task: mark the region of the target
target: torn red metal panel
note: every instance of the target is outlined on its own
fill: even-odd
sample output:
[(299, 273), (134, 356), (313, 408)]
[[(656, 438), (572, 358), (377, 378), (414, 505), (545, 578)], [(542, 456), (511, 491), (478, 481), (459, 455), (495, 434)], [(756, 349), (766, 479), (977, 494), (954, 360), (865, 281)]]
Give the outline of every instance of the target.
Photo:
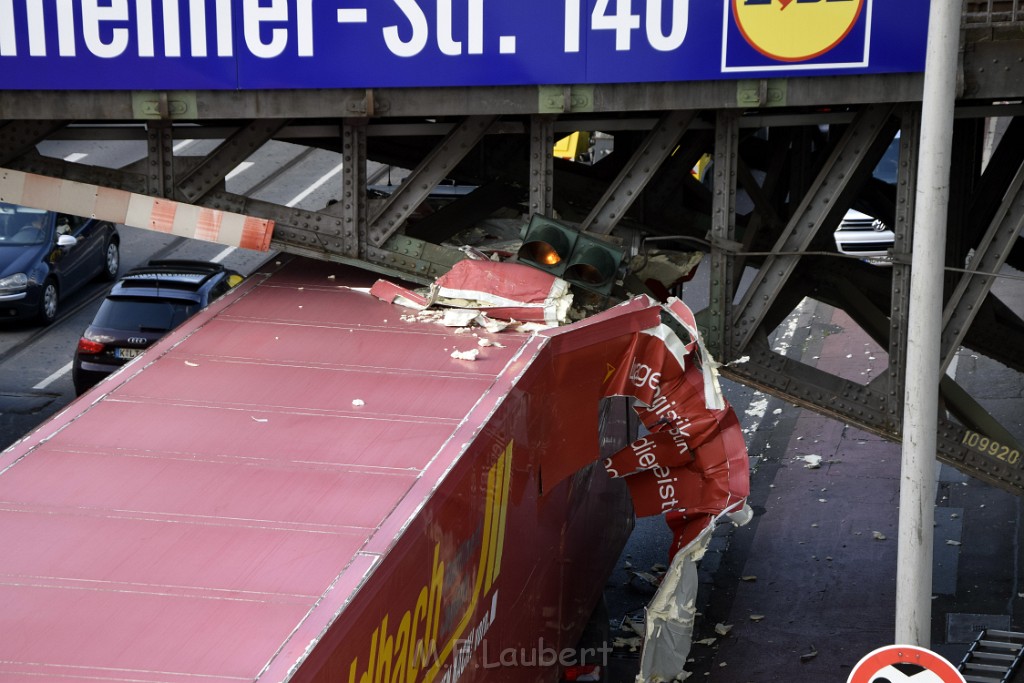
[[(646, 299), (629, 303), (589, 321), (541, 335), (476, 333), (499, 341), (466, 362), (450, 355), (472, 340), (438, 324), (403, 319), (402, 310), (368, 295), (369, 275), (339, 265), (295, 259), (266, 276), (254, 276), (0, 456), (0, 681), (224, 681), (555, 681), (558, 662), (521, 661), (520, 654), (573, 646), (632, 526), (628, 484), (608, 476), (598, 458), (598, 407), (641, 337), (659, 326), (664, 309)], [(730, 475), (729, 496), (739, 492)]]
[[(605, 467), (612, 476), (625, 478), (639, 516), (664, 514), (675, 537), (670, 556), (694, 539), (716, 517), (742, 505), (750, 491), (747, 453), (738, 419), (720, 391), (714, 361), (703, 347), (693, 314), (683, 302), (673, 298), (664, 306), (647, 297), (640, 297), (572, 326), (543, 333), (553, 339), (560, 353), (557, 366), (552, 367), (551, 418), (556, 423), (579, 425), (585, 433), (597, 431), (597, 414), (576, 402), (576, 396), (630, 396), (637, 400), (637, 412), (648, 433), (606, 460)], [(438, 279), (438, 287), (445, 281), (453, 295), (491, 301), (542, 300), (558, 288), (557, 277), (523, 265), (480, 261), (463, 261), (461, 267)], [(574, 432), (544, 426), (549, 438), (540, 447), (546, 480), (554, 484), (596, 459), (598, 454), (573, 446)], [(394, 286), (378, 283), (380, 297), (395, 301)], [(578, 462), (565, 456), (566, 452), (581, 454)], [(599, 344), (590, 343), (591, 339), (604, 340)], [(487, 294), (488, 287), (499, 293)]]
[[(675, 537), (674, 552), (694, 538), (715, 517), (742, 505), (749, 493), (749, 469), (746, 449), (736, 415), (721, 394), (712, 360), (702, 348), (692, 312), (678, 299), (664, 306), (643, 296), (586, 320), (577, 330), (575, 326), (542, 332), (559, 342), (559, 364), (551, 368), (560, 391), (552, 393), (549, 417), (554, 422), (577, 425), (584, 433), (595, 427), (597, 417), (585, 404), (572, 399), (577, 395), (632, 396), (639, 402), (638, 415), (649, 433), (605, 461), (611, 475), (626, 478), (638, 516), (668, 513)], [(541, 447), (545, 480), (555, 483), (585, 464), (567, 459), (566, 453), (580, 454), (580, 448), (570, 448), (571, 434), (547, 440)], [(620, 331), (617, 337), (609, 338), (609, 326)], [(588, 336), (603, 340), (599, 343), (585, 344)], [(580, 455), (587, 461), (597, 454)]]
[(434, 286), (437, 295), (449, 299), (463, 299), (469, 302), (468, 306), (479, 309), (491, 317), (554, 325), (565, 321), (567, 311), (572, 299), (568, 285), (565, 281), (532, 267), (514, 263), (473, 260), (468, 259), (456, 263), (451, 270), (437, 279)]
[(425, 296), (387, 280), (377, 280), (371, 288), (369, 293), (387, 303), (396, 303), (408, 308), (420, 310), (430, 306), (430, 300)]

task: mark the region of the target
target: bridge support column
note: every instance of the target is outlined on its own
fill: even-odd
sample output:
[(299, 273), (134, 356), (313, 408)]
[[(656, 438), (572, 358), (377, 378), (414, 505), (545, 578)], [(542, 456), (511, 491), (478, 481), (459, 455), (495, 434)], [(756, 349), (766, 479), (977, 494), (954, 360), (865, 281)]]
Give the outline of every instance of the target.
[(535, 115), (530, 117), (530, 159), (529, 202), (530, 212), (551, 217), (554, 205), (553, 196), (554, 160), (552, 149), (555, 141), (554, 132), (554, 118), (546, 115)]
[(896, 643), (929, 647), (931, 631), (931, 606), (938, 407), (938, 391), (941, 369), (940, 349), (943, 303), (943, 273), (946, 239), (947, 214), (961, 8), (959, 3), (939, 2), (931, 4), (922, 107), (921, 136), (914, 228), (910, 302), (908, 325), (906, 385), (904, 408), (898, 543), (895, 637)]

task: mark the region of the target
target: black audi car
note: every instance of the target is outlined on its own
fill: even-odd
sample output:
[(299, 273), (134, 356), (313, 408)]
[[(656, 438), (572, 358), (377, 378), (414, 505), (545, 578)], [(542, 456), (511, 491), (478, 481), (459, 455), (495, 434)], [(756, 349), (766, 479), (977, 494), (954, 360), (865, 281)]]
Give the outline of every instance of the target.
[(120, 237), (115, 225), (109, 222), (4, 203), (0, 203), (0, 316), (4, 319), (34, 319), (47, 325), (56, 318), (60, 301), (69, 294), (95, 279), (113, 280), (117, 276), (120, 263), (119, 248)]
[(145, 266), (131, 270), (116, 283), (98, 310), (92, 322), (79, 340), (74, 358), (72, 375), (76, 393), (81, 394), (143, 352), (175, 327), (241, 282), (244, 277), (220, 264), (200, 261), (174, 260), (152, 260)]

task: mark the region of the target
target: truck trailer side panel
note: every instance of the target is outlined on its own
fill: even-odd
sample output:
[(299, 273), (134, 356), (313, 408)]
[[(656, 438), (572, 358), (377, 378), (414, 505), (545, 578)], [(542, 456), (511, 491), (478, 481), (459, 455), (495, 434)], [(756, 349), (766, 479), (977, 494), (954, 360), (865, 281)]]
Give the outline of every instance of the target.
[(574, 644), (632, 525), (629, 492), (596, 462), (598, 435), (563, 425), (592, 464), (547, 486), (535, 445), (547, 435), (533, 431), (545, 409), (550, 339), (507, 331), (471, 363), (451, 356), (476, 344), (477, 339), (434, 324), (402, 319), (402, 310), (367, 294), (367, 274), (333, 264), (296, 259), (238, 288), (0, 456), (0, 681), (329, 681), (555, 680), (560, 665), (543, 657)]

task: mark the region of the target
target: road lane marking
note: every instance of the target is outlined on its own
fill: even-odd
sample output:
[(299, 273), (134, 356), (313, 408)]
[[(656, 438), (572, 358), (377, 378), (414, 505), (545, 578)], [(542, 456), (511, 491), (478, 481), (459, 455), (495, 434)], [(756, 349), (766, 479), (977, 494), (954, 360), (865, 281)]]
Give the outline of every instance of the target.
[(211, 262), (215, 263), (219, 263), (230, 254), (238, 248), (230, 246), (221, 251), (221, 252), (211, 259)]
[(334, 176), (341, 172), (344, 164), (339, 164), (330, 171), (319, 179), (309, 187), (286, 204), (289, 208), (293, 207), (318, 189)]
[(236, 176), (244, 172), (250, 168), (255, 165), (254, 162), (244, 161), (239, 164), (225, 176), (225, 181), (233, 179)]
[(32, 388), (35, 390), (44, 390), (51, 384), (62, 377), (64, 375), (71, 371), (73, 362), (68, 362), (68, 363), (37, 384)]

